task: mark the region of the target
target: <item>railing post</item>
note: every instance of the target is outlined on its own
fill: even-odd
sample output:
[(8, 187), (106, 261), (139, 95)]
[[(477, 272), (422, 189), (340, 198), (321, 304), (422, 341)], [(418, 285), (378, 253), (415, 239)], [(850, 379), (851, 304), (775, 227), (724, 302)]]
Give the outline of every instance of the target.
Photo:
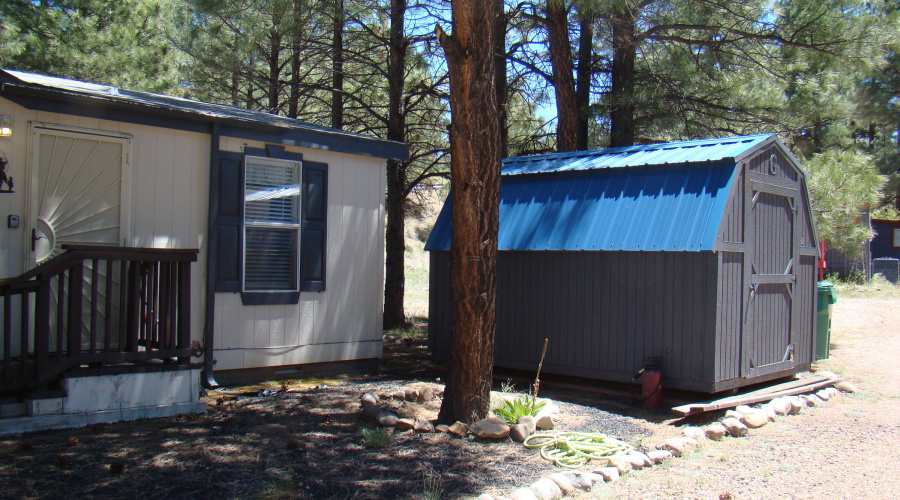
[(39, 382), (41, 374), (48, 368), (48, 359), (50, 328), (50, 299), (51, 295), (50, 284), (50, 279), (46, 278), (41, 278), (36, 297), (35, 316), (35, 367), (34, 380)]
[(88, 349), (89, 354), (94, 352), (97, 344), (97, 337), (99, 326), (98, 321), (100, 308), (98, 303), (99, 295), (99, 260), (95, 258), (92, 261), (91, 278), (90, 311), (90, 341)]
[(141, 293), (141, 263), (137, 261), (130, 261), (128, 268), (128, 301), (126, 305), (127, 309), (127, 339), (125, 351), (134, 352), (138, 351), (138, 344), (139, 330), (142, 322)]
[(23, 379), (27, 377), (27, 361), (29, 338), (29, 304), (30, 292), (22, 292), (21, 313), (21, 348), (20, 350), (22, 362), (20, 375)]
[[(191, 312), (191, 283), (190, 262), (178, 262), (178, 291), (177, 322), (178, 348), (189, 348), (191, 340), (190, 324)], [(178, 360), (180, 364), (186, 364), (190, 362), (190, 357), (182, 357)]]
[(12, 296), (10, 290), (6, 289), (3, 295), (3, 333), (2, 337), (3, 345), (3, 367), (4, 379), (8, 380), (11, 379), (12, 365), (12, 357), (11, 343), (13, 337), (12, 330), (11, 314), (12, 308)]
[(67, 328), (68, 338), (68, 357), (71, 358), (77, 356), (81, 353), (81, 343), (83, 304), (84, 268), (84, 260), (78, 262), (69, 269), (68, 306)]

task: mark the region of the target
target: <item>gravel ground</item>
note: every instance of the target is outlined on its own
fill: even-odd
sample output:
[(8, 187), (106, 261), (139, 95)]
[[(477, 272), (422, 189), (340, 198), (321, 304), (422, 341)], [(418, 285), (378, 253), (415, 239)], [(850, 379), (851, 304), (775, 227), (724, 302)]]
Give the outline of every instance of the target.
[[(833, 371), (860, 387), (861, 392), (830, 401), (823, 407), (808, 409), (801, 415), (778, 418), (776, 422), (751, 432), (746, 438), (727, 438), (721, 442), (709, 444), (685, 457), (651, 469), (633, 472), (618, 482), (598, 487), (578, 498), (665, 499), (824, 499), (863, 498), (880, 499), (897, 498), (900, 487), (900, 383), (896, 369), (900, 348), (900, 299), (869, 297), (865, 298), (840, 298), (836, 306), (833, 326), (831, 359), (818, 362), (813, 368)], [(668, 432), (661, 426), (656, 429), (658, 435)]]

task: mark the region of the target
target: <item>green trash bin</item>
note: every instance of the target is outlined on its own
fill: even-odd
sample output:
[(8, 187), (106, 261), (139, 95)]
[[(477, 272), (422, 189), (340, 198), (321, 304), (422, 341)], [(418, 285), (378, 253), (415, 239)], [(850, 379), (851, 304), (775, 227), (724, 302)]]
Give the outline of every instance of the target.
[(828, 358), (830, 354), (830, 342), (831, 328), (834, 306), (837, 301), (837, 291), (835, 286), (831, 282), (823, 281), (818, 283), (817, 290), (817, 321), (816, 344), (816, 359), (819, 360)]

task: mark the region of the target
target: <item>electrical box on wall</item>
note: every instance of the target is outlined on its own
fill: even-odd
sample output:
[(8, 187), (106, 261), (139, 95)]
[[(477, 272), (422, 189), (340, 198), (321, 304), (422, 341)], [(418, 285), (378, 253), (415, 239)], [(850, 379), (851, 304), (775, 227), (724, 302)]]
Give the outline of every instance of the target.
[(19, 227), (19, 220), (20, 220), (18, 215), (9, 215), (8, 218), (8, 228), (13, 229), (15, 229)]

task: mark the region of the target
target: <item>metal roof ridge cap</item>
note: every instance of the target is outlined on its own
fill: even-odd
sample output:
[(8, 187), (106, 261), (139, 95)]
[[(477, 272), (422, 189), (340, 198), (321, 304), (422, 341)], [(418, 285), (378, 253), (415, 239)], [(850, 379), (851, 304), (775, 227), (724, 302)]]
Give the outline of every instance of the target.
[[(405, 143), (321, 126), (282, 116), (249, 109), (180, 98), (176, 99), (241, 111), (251, 114), (259, 113), (275, 117), (287, 121), (292, 120), (296, 122), (293, 127), (288, 123), (268, 123), (261, 120), (255, 120), (250, 116), (226, 115), (198, 109), (193, 111), (167, 103), (154, 104), (130, 99), (125, 94), (105, 95), (79, 91), (75, 89), (51, 87), (23, 81), (10, 74), (15, 81), (2, 80), (2, 90), (6, 91), (8, 86), (13, 88), (8, 92), (46, 97), (45, 93), (103, 103), (127, 110), (136, 106), (152, 110), (163, 110), (169, 112), (182, 114), (198, 121), (224, 121), (239, 122), (263, 127), (284, 130), (283, 136), (293, 131), (306, 131), (341, 137), (350, 137), (362, 140), (404, 147), (408, 147)], [(145, 93), (169, 98), (174, 96), (159, 94)], [(3, 73), (9, 74), (4, 69)]]

